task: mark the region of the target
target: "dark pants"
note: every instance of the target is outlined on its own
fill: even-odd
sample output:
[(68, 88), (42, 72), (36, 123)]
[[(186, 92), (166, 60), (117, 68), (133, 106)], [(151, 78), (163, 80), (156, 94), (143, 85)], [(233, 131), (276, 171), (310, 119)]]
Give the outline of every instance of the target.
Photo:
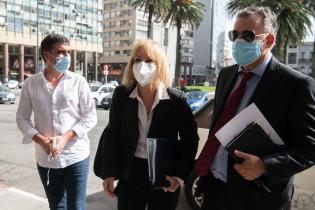
[(152, 189), (150, 185), (148, 174), (148, 169), (147, 160), (135, 158), (133, 162), (133, 166), (131, 171), (131, 175), (129, 180), (120, 179), (117, 187), (118, 205), (118, 210), (145, 210), (147, 205), (147, 210), (175, 210), (179, 199), (180, 191), (179, 187), (174, 193), (169, 192), (165, 192), (161, 189)]
[(202, 206), (202, 210), (227, 210), (226, 189), (226, 184), (221, 181), (217, 179), (213, 176), (211, 172), (205, 177), (203, 177), (203, 185), (207, 187), (204, 187), (204, 200)]
[(49, 206), (51, 210), (86, 210), (86, 192), (89, 162), (89, 158), (86, 159), (69, 166), (65, 168), (55, 169), (50, 169), (49, 176), (49, 185), (47, 186), (48, 169), (37, 165), (39, 174), (47, 197), (49, 202)]

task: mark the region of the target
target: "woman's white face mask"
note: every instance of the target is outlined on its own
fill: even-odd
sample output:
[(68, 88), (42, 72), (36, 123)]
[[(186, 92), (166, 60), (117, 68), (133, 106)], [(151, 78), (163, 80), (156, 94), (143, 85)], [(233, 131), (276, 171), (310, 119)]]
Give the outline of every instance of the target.
[(153, 63), (149, 63), (142, 61), (134, 64), (133, 67), (133, 71), (136, 81), (143, 87), (151, 83), (156, 73), (156, 65)]

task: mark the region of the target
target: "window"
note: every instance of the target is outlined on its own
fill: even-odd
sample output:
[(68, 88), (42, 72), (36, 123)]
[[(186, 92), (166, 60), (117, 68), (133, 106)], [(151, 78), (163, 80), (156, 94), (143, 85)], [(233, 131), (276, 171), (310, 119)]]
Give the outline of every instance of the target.
[(116, 50), (115, 53), (115, 55), (120, 55), (120, 51), (118, 50)]
[(297, 58), (297, 53), (289, 53), (288, 56), (288, 64), (296, 64), (297, 60), (296, 62)]

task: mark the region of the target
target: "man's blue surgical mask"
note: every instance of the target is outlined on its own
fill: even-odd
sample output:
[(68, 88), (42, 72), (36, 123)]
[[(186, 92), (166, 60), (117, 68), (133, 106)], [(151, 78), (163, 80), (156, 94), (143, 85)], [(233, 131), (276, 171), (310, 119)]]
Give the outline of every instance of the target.
[(238, 39), (234, 41), (232, 45), (232, 54), (235, 61), (240, 65), (245, 65), (253, 63), (256, 60), (261, 56), (260, 43), (258, 40), (256, 40), (252, 42), (248, 42), (242, 39)]
[(61, 73), (65, 72), (68, 68), (69, 69), (71, 62), (71, 57), (69, 56), (65, 56), (61, 57), (56, 57), (56, 62), (53, 66), (55, 70)]

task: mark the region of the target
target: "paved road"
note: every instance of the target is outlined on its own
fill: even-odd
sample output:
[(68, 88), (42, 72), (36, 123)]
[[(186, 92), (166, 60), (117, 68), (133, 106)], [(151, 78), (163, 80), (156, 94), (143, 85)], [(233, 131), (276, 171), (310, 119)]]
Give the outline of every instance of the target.
[[(39, 209), (43, 210), (48, 209), (45, 199), (45, 195), (37, 172), (34, 156), (34, 144), (24, 145), (21, 144), (22, 137), (16, 126), (15, 120), (15, 116), (17, 105), (0, 104), (0, 153), (0, 191), (1, 209)], [(116, 210), (116, 200), (105, 197), (101, 189), (101, 180), (94, 175), (92, 171), (92, 166), (99, 137), (104, 127), (107, 125), (109, 112), (102, 109), (97, 109), (98, 124), (89, 134), (91, 141), (91, 150), (90, 171), (87, 192), (88, 210)], [(294, 183), (296, 187), (292, 210), (315, 210), (315, 184), (314, 180), (315, 174), (315, 166), (296, 176)], [(26, 200), (34, 195), (39, 197), (33, 200), (38, 202), (37, 207), (29, 208), (23, 204)], [(190, 210), (182, 193), (177, 210)], [(1, 183), (14, 189), (11, 190), (2, 190)], [(24, 197), (15, 199), (12, 196), (21, 194), (21, 191)], [(21, 204), (21, 208), (17, 208), (12, 203)]]
[[(37, 196), (45, 198), (46, 197), (44, 192), (37, 172), (35, 159), (34, 156), (34, 144), (24, 145), (21, 144), (22, 136), (16, 126), (15, 119), (15, 115), (17, 108), (17, 103), (13, 105), (7, 104), (0, 104), (0, 121), (1, 125), (0, 134), (0, 159), (0, 190), (1, 188), (1, 183), (25, 192), (28, 192)], [(91, 140), (91, 147), (90, 170), (87, 191), (88, 210), (97, 210), (116, 210), (116, 200), (105, 197), (102, 191), (101, 184), (101, 180), (95, 176), (92, 170), (93, 162), (99, 138), (108, 121), (109, 112), (98, 107), (97, 112), (98, 122), (95, 128), (89, 132), (89, 136)], [(190, 210), (184, 198), (182, 196), (178, 209), (185, 210)], [(18, 96), (16, 100), (20, 100)]]

